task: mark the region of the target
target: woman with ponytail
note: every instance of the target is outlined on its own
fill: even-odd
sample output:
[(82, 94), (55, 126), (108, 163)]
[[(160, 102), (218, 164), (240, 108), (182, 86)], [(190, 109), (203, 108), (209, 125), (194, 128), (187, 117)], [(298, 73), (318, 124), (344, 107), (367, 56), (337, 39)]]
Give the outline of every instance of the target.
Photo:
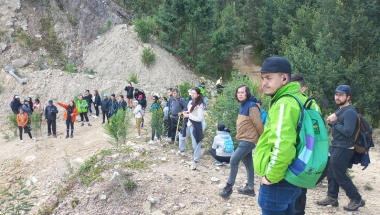
[(184, 155), (186, 145), (185, 141), (188, 136), (191, 135), (192, 144), (194, 153), (193, 161), (191, 165), (191, 169), (194, 170), (196, 169), (196, 166), (200, 159), (201, 153), (201, 140), (203, 139), (204, 123), (204, 118), (203, 111), (204, 107), (203, 98), (199, 88), (195, 87), (191, 89), (191, 96), (192, 100), (188, 103), (187, 110), (190, 110), (182, 113), (184, 119), (180, 135), (179, 136), (179, 150), (180, 148), (179, 154)]

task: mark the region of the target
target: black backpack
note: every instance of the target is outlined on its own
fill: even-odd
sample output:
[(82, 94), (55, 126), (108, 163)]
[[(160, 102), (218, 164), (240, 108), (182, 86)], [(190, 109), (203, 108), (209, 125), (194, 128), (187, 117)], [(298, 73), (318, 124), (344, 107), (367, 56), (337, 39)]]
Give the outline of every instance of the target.
[(353, 142), (355, 149), (356, 152), (362, 154), (369, 150), (369, 148), (374, 147), (374, 144), (372, 136), (372, 128), (370, 124), (366, 121), (362, 115), (358, 114), (357, 129), (357, 130), (355, 134), (355, 138)]

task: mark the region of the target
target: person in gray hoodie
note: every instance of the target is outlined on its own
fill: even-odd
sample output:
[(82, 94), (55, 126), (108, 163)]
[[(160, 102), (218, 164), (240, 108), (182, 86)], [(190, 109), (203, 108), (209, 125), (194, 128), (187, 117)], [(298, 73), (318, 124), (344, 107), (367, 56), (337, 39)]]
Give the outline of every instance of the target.
[(325, 206), (330, 205), (336, 207), (339, 205), (338, 200), (339, 189), (340, 187), (344, 190), (350, 201), (348, 205), (343, 207), (346, 211), (356, 211), (359, 207), (363, 207), (365, 203), (351, 179), (346, 174), (350, 161), (354, 155), (355, 151), (354, 150), (353, 141), (355, 137), (355, 132), (357, 129), (357, 125), (358, 115), (354, 107), (350, 105), (351, 93), (351, 88), (347, 85), (339, 85), (335, 91), (335, 101), (339, 108), (336, 112), (330, 115), (327, 119), (327, 121), (331, 127), (333, 140), (331, 142), (329, 150), (330, 156), (330, 161), (327, 174), (328, 182), (328, 190), (326, 198), (317, 202), (316, 204)]

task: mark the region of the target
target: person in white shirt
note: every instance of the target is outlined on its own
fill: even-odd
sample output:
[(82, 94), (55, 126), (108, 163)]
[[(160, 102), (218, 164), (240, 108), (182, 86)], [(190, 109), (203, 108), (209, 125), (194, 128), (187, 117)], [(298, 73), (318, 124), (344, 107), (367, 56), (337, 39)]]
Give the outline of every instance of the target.
[(135, 107), (135, 108), (133, 112), (135, 114), (136, 124), (138, 135), (135, 137), (138, 139), (142, 138), (141, 137), (141, 130), (142, 114), (142, 107), (136, 99), (135, 101), (134, 99), (133, 104)]

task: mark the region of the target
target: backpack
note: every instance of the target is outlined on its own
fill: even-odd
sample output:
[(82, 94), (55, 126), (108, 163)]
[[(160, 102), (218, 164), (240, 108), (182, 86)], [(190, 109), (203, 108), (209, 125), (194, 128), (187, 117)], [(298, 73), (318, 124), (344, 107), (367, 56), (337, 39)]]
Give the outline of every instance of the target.
[(232, 153), (234, 151), (234, 147), (232, 139), (229, 137), (228, 137), (224, 139), (224, 147), (225, 145), (224, 150), (224, 152), (228, 153)]
[(301, 108), (299, 120), (297, 127), (297, 133), (296, 156), (288, 168), (285, 173), (284, 179), (293, 185), (304, 188), (313, 188), (322, 174), (326, 166), (328, 159), (329, 150), (328, 136), (324, 120), (318, 111), (310, 108), (315, 101), (311, 98), (308, 98), (304, 104), (295, 96), (289, 94), (285, 96), (290, 96), (296, 99)]
[(374, 147), (374, 143), (372, 137), (372, 128), (362, 115), (358, 114), (357, 126), (357, 130), (355, 134), (355, 138), (353, 142), (355, 150), (355, 152), (362, 154), (369, 151), (369, 148)]

